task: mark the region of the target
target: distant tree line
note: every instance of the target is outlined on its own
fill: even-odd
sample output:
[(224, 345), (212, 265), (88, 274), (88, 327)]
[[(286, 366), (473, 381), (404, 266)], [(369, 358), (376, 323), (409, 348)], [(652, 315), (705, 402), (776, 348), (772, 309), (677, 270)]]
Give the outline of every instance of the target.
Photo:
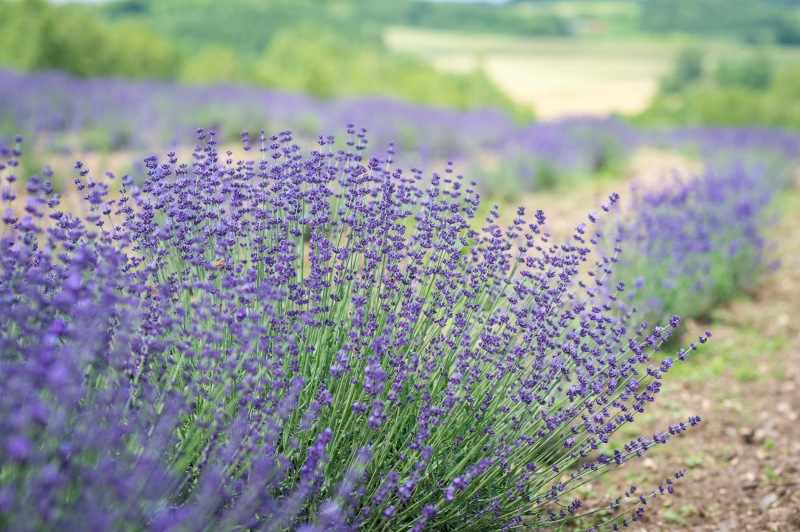
[(62, 69), (82, 76), (109, 75), (164, 78), (173, 76), (180, 64), (180, 54), (174, 45), (167, 39), (157, 34), (144, 23), (130, 19), (111, 26), (86, 11), (69, 6), (55, 7), (43, 0), (0, 0), (0, 63), (25, 70), (46, 69)]
[(691, 33), (704, 36), (714, 35), (731, 37), (754, 43), (800, 44), (800, 20), (794, 8), (800, 5), (799, 0), (643, 0), (641, 4), (640, 26), (642, 31), (654, 33), (677, 32)]
[(788, 128), (800, 128), (800, 66), (776, 66), (767, 54), (759, 53), (734, 59), (726, 58), (715, 61), (699, 47), (692, 47), (684, 50), (676, 57), (672, 70), (662, 78), (660, 89), (647, 110), (637, 118), (643, 124), (660, 124), (683, 125), (696, 124), (747, 125), (760, 124)]
[(500, 6), (481, 4), (436, 3), (413, 0), (376, 1), (372, 0), (230, 0), (223, 2), (204, 0), (171, 0), (167, 2), (151, 0), (119, 0), (95, 7), (112, 20), (133, 17), (146, 18), (151, 25), (164, 33), (194, 44), (212, 41), (223, 43), (244, 54), (261, 53), (266, 49), (272, 36), (282, 29), (302, 23), (309, 23), (328, 28), (355, 40), (379, 46), (386, 25), (398, 25), (467, 32), (480, 32), (522, 35), (569, 35), (569, 23), (548, 9), (531, 10), (511, 5)]

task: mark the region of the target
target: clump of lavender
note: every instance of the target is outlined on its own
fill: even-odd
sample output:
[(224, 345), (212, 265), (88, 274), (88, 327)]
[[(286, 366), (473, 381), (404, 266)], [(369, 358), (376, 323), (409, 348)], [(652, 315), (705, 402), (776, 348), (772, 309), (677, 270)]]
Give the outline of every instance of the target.
[(704, 317), (716, 306), (743, 292), (751, 291), (756, 281), (766, 268), (765, 253), (765, 229), (769, 224), (769, 207), (776, 188), (766, 170), (754, 165), (733, 164), (707, 168), (703, 173), (685, 180), (678, 178), (660, 188), (634, 191), (630, 212), (609, 233), (626, 242), (626, 252), (621, 258), (616, 275), (633, 280), (633, 289), (629, 294), (637, 301), (645, 321), (658, 322), (674, 311), (685, 317)]
[[(347, 144), (338, 150), (333, 137), (320, 137), (318, 148), (305, 154), (287, 131), (254, 139), (242, 132), (244, 151), (258, 154), (249, 160), (218, 152), (215, 133), (201, 130), (191, 162), (181, 163), (175, 153), (145, 159), (147, 174), (138, 187), (130, 176), (122, 177), (119, 197), (108, 194), (113, 175), (97, 180), (78, 162), (75, 183), (89, 208), (84, 217), (62, 210), (46, 176), (28, 178), (23, 209), (12, 200), (21, 187), (13, 174), (19, 148), (7, 153), (0, 279), (0, 315), (4, 324), (0, 364), (0, 525), (27, 522), (34, 528), (221, 529), (501, 529), (549, 527), (595, 511), (576, 497), (576, 488), (659, 445), (700, 420), (695, 416), (662, 432), (621, 443), (614, 435), (653, 402), (674, 360), (658, 351), (680, 319), (672, 317), (666, 327), (631, 327), (613, 311), (624, 285), (606, 286), (618, 252), (590, 259), (600, 236), (590, 224), (580, 224), (569, 242), (552, 242), (541, 210), (528, 219), (522, 207), (510, 226), (501, 228), (496, 207), (480, 229), (474, 218), (480, 200), (472, 184), (448, 169), (426, 179), (420, 170), (394, 168), (392, 148), (386, 157), (367, 157), (365, 132), (349, 126)], [(631, 489), (609, 505), (615, 512), (606, 523), (637, 521), (649, 499), (673, 490), (673, 477), (654, 489)]]
[(490, 182), (485, 183), (491, 192), (512, 201), (521, 190), (539, 191), (572, 185), (591, 177), (619, 174), (624, 161), (640, 142), (641, 133), (629, 125), (617, 119), (572, 118), (550, 122), (529, 124), (522, 127), (497, 147), (500, 154)]

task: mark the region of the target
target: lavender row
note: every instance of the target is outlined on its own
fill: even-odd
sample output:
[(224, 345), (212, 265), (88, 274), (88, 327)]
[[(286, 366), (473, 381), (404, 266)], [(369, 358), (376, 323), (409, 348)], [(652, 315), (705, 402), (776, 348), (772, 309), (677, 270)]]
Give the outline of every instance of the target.
[[(562, 243), (548, 236), (545, 213), (519, 208), (509, 227), (499, 225), (500, 212), (491, 210), (483, 226), (474, 220), (481, 201), (475, 186), (448, 167), (430, 176), (396, 166), (393, 152), (369, 155), (365, 133), (351, 128), (341, 150), (333, 137), (319, 137), (317, 147), (306, 151), (287, 133), (242, 137), (242, 152), (218, 153), (215, 133), (202, 131), (191, 161), (181, 162), (174, 153), (146, 158), (144, 177), (99, 175), (77, 162), (74, 183), (86, 202), (88, 215), (63, 210), (48, 171), (22, 182), (16, 175), (20, 145), (5, 149), (3, 200), (7, 205), (0, 244), (0, 370), (0, 523), (4, 528), (157, 530), (248, 529), (348, 530), (353, 529), (509, 529), (555, 526), (592, 512), (576, 491), (581, 485), (641, 456), (701, 421), (696, 416), (628, 441), (619, 434), (659, 397), (663, 377), (691, 351), (680, 350), (675, 360), (659, 350), (680, 320), (676, 315), (657, 327), (638, 326), (617, 310), (626, 284), (609, 284), (620, 249), (598, 253), (597, 221), (620, 200), (616, 194)], [(616, 528), (638, 520), (649, 500), (672, 492), (683, 470), (650, 488), (633, 487), (604, 503), (605, 516), (595, 524)]]
[(764, 165), (740, 163), (712, 165), (696, 176), (674, 176), (672, 180), (655, 187), (634, 189), (631, 207), (620, 221), (607, 227), (608, 235), (624, 240), (627, 245), (617, 270), (619, 276), (636, 279), (627, 297), (636, 302), (642, 319), (656, 322), (674, 311), (686, 317), (707, 317), (715, 307), (742, 293), (752, 293), (760, 276), (770, 267), (767, 236), (776, 215), (773, 199), (785, 184), (783, 175)]
[[(292, 126), (296, 135), (313, 138), (319, 131), (336, 132), (346, 123), (352, 121), (369, 127), (372, 140), (382, 146), (394, 141), (406, 149), (421, 150), (423, 155), (440, 157), (461, 155), (478, 147), (491, 147), (513, 128), (513, 121), (501, 110), (481, 109), (467, 112), (408, 103), (381, 97), (321, 101), (304, 94), (245, 85), (227, 84), (192, 86), (168, 82), (107, 78), (79, 78), (57, 71), (24, 73), (0, 69), (0, 122), (7, 131), (23, 131), (40, 136), (54, 147), (108, 149), (152, 149), (186, 140), (200, 123), (231, 136), (247, 129), (281, 130)], [(78, 139), (70, 138), (68, 134), (78, 134)]]
[(500, 150), (504, 158), (522, 157), (531, 161), (545, 163), (564, 171), (590, 171), (602, 165), (607, 151), (624, 151), (635, 144), (635, 130), (618, 120), (574, 119), (549, 123), (519, 125), (501, 110), (487, 109), (464, 111), (413, 104), (380, 97), (319, 101), (304, 94), (231, 84), (191, 86), (165, 82), (104, 78), (77, 78), (61, 72), (23, 73), (0, 69), (0, 121), (6, 132), (23, 131), (40, 136), (51, 146), (78, 149), (105, 149), (154, 148), (176, 142), (202, 124), (229, 135), (248, 129), (269, 127), (276, 130), (293, 126), (296, 135), (307, 136), (322, 131), (336, 131), (349, 120), (369, 128), (371, 140), (381, 147), (393, 142), (425, 159), (448, 158), (463, 160), (480, 152)]
[(9, 135), (18, 131), (37, 137), (37, 143), (51, 149), (132, 150), (137, 153), (179, 143), (201, 124), (232, 136), (243, 130), (279, 130), (292, 127), (297, 136), (310, 139), (317, 133), (337, 131), (350, 120), (370, 130), (371, 141), (382, 148), (395, 141), (410, 164), (426, 164), (441, 160), (457, 160), (485, 176), (482, 187), (491, 193), (514, 197), (519, 190), (539, 190), (597, 173), (618, 174), (626, 157), (640, 146), (648, 145), (690, 151), (704, 161), (726, 154), (748, 151), (763, 159), (764, 150), (786, 159), (795, 157), (800, 140), (797, 134), (761, 128), (722, 129), (718, 128), (638, 129), (618, 119), (577, 118), (545, 123), (518, 124), (500, 110), (486, 109), (463, 111), (412, 104), (379, 97), (320, 101), (303, 94), (239, 85), (188, 86), (165, 82), (103, 78), (78, 78), (59, 72), (22, 73), (0, 69), (0, 134)]

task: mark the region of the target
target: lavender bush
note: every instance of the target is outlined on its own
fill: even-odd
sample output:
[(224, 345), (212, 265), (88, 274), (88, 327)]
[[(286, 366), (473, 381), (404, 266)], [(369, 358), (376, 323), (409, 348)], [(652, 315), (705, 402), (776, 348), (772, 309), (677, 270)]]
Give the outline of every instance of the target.
[[(533, 162), (534, 171), (530, 176), (533, 189), (549, 188), (556, 184), (555, 180), (577, 176), (585, 176), (605, 172), (617, 172), (621, 170), (621, 162), (638, 145), (638, 134), (635, 129), (618, 119), (612, 118), (599, 119), (588, 117), (567, 119), (546, 123), (531, 124), (523, 129), (509, 143), (508, 149), (526, 153)], [(549, 177), (548, 172), (555, 175)]]
[(784, 183), (780, 175), (776, 176), (773, 168), (739, 163), (727, 165), (710, 166), (701, 174), (685, 179), (676, 176), (669, 182), (658, 187), (634, 191), (631, 210), (608, 234), (627, 242), (627, 248), (618, 265), (616, 275), (634, 280), (634, 290), (627, 294), (637, 302), (645, 321), (657, 321), (665, 318), (669, 312), (678, 312), (685, 317), (704, 317), (716, 306), (743, 292), (751, 291), (760, 275), (768, 268), (765, 256), (765, 234), (769, 226), (772, 198)]
[(708, 165), (718, 166), (722, 165), (727, 166), (741, 164), (761, 166), (771, 181), (782, 184), (791, 179), (791, 172), (797, 164), (797, 154), (800, 149), (800, 136), (794, 131), (755, 126), (751, 127), (729, 128), (706, 126), (695, 126), (669, 129), (657, 128), (643, 131), (643, 136), (638, 141), (644, 144), (660, 146), (670, 150), (681, 151)]
[(620, 250), (591, 259), (598, 238), (594, 214), (563, 244), (550, 240), (541, 210), (529, 218), (521, 207), (510, 227), (499, 227), (496, 207), (482, 227), (473, 219), (480, 200), (474, 185), (448, 169), (425, 179), (419, 169), (396, 169), (392, 147), (384, 157), (367, 156), (365, 132), (349, 127), (345, 149), (336, 149), (333, 137), (320, 137), (317, 149), (305, 153), (288, 132), (241, 138), (249, 159), (218, 152), (215, 133), (202, 131), (189, 163), (173, 153), (147, 158), (141, 188), (128, 176), (95, 178), (78, 162), (75, 185), (87, 204), (84, 215), (61, 209), (46, 172), (21, 185), (14, 175), (20, 146), (6, 149), (3, 228), (0, 258), (0, 386), (0, 527), (12, 529), (188, 529), (345, 530), (350, 528), (416, 530), (539, 528), (603, 510), (599, 524), (617, 527), (639, 519), (648, 500), (670, 491), (682, 470), (653, 489), (632, 488), (601, 508), (585, 508), (575, 490), (699, 422), (698, 416), (625, 443), (614, 435), (654, 401), (674, 360), (659, 351), (679, 320), (675, 315), (663, 327), (630, 326), (613, 312), (625, 284), (606, 285)]

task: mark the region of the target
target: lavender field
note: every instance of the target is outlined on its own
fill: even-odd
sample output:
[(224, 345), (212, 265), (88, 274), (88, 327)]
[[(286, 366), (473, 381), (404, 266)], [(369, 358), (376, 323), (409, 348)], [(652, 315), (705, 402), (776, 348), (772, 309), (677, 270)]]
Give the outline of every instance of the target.
[(194, 85), (170, 81), (0, 68), (0, 530), (554, 530), (789, 529), (800, 525), (796, 481), (800, 469), (796, 290), (800, 290), (799, 131), (762, 126), (676, 125), (642, 126), (617, 116), (568, 116), (550, 121), (527, 120), (495, 106), (457, 109), (368, 94), (317, 99), (306, 93), (237, 82)]

